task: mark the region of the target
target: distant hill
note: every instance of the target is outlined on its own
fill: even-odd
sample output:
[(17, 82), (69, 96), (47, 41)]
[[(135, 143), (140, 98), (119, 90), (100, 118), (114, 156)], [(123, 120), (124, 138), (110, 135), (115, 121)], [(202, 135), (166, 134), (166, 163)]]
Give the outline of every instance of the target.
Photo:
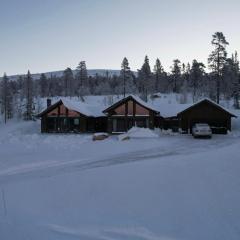
[[(95, 76), (97, 74), (103, 76), (105, 76), (108, 71), (109, 76), (118, 75), (120, 74), (120, 70), (116, 70), (100, 69), (89, 69), (88, 71), (88, 75), (91, 76)], [(61, 77), (63, 74), (64, 70), (59, 70), (61, 71), (46, 72), (44, 73), (49, 79), (52, 76)], [(24, 74), (20, 74), (18, 75), (14, 75), (8, 76), (10, 80), (15, 81), (13, 80), (17, 80), (19, 76), (25, 76)], [(40, 76), (42, 73), (34, 73), (36, 74), (32, 74), (33, 79), (35, 80), (40, 78)], [(73, 70), (73, 74), (76, 74), (76, 70)]]

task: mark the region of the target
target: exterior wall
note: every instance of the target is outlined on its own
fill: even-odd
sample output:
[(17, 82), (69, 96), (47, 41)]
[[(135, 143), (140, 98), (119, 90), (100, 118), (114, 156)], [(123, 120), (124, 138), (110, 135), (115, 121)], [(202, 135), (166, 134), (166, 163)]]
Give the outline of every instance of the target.
[(111, 133), (116, 133), (125, 132), (131, 128), (135, 126), (147, 128), (153, 128), (149, 125), (151, 124), (150, 117), (140, 116), (132, 117), (134, 116), (128, 116), (127, 118), (124, 116), (113, 116), (108, 118), (108, 132)]
[(58, 106), (47, 114), (47, 116), (55, 116), (57, 115), (62, 116), (75, 117), (79, 117), (80, 115), (80, 114), (74, 111), (70, 110), (69, 110), (62, 104), (59, 106)]
[(231, 119), (230, 115), (208, 103), (204, 103), (195, 107), (194, 107), (188, 111), (183, 113), (179, 115), (180, 121), (180, 127), (181, 127), (183, 131), (191, 132), (192, 126), (196, 123), (202, 122), (203, 123), (208, 123), (211, 127), (220, 128), (225, 128), (229, 130), (231, 130)]
[(58, 114), (58, 107), (57, 107), (51, 111), (46, 115), (48, 116), (57, 116)]
[(53, 110), (41, 117), (41, 132), (47, 132), (45, 133), (53, 132), (53, 133), (57, 132), (61, 133), (78, 132), (92, 132), (101, 131), (99, 132), (107, 131), (107, 117), (101, 117), (97, 118), (93, 117), (86, 117), (82, 115), (77, 112), (67, 109), (63, 104), (61, 104), (57, 106)]
[[(52, 110), (41, 118), (41, 131), (44, 132), (61, 132), (65, 133), (70, 132), (85, 132), (86, 130), (86, 117), (82, 116), (77, 112), (68, 109), (62, 104), (61, 104), (57, 106)], [(75, 121), (79, 121), (79, 124), (76, 124)]]
[(148, 109), (142, 106), (135, 101), (130, 99), (119, 106), (112, 110), (111, 109), (110, 115), (108, 118), (108, 132), (125, 132), (132, 127), (136, 125), (141, 127), (145, 127), (153, 129), (155, 125), (155, 118), (156, 114)]
[[(151, 114), (148, 112), (150, 112), (149, 110), (145, 108), (131, 100), (130, 99), (127, 103), (123, 103), (123, 104), (114, 109), (115, 114), (113, 115), (125, 115), (126, 107), (127, 104), (127, 115), (147, 115)], [(135, 110), (134, 107), (134, 103), (135, 105)], [(134, 113), (135, 111), (135, 114)]]

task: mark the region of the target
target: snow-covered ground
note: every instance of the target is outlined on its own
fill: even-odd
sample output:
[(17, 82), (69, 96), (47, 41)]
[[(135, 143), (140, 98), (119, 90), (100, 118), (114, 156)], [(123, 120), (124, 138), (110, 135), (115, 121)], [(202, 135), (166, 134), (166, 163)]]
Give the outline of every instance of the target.
[(204, 239), (215, 240), (223, 239), (234, 240), (240, 239), (240, 140), (240, 132), (239, 119), (235, 119), (233, 123), (233, 131), (227, 135), (213, 135), (213, 139), (194, 139), (189, 135), (171, 134), (157, 130), (151, 133), (145, 130), (138, 132), (136, 128), (131, 131), (129, 140), (119, 141), (118, 136), (111, 136), (107, 139), (102, 141), (92, 141), (92, 134), (40, 134), (40, 122), (9, 121), (7, 125), (0, 124), (0, 239), (7, 240), (15, 239), (20, 240), (62, 240), (80, 239), (87, 240), (200, 240)]
[(240, 152), (239, 143), (240, 135), (237, 129), (228, 135), (215, 136), (210, 140), (196, 140), (188, 135), (171, 135), (155, 132), (159, 137), (147, 138), (143, 136), (120, 142), (115, 135), (104, 141), (92, 141), (92, 135), (57, 135), (39, 134), (39, 122), (13, 122), (0, 128), (0, 231), (1, 239), (85, 239), (89, 240), (136, 239), (240, 239), (240, 210), (239, 206), (240, 196), (240, 164), (239, 160)]

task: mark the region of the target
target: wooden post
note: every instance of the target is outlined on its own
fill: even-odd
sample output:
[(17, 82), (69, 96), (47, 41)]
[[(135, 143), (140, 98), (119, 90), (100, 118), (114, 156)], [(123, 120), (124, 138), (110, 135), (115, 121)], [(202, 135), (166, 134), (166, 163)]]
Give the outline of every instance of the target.
[(128, 102), (126, 102), (125, 105), (125, 129), (126, 133), (128, 129), (127, 123), (128, 117)]
[(135, 126), (136, 120), (136, 103), (137, 102), (133, 101), (133, 124), (131, 125)]
[(56, 129), (57, 127), (56, 131), (59, 132), (60, 130), (60, 106), (58, 106), (58, 114), (57, 116)]
[(113, 131), (113, 119), (110, 117), (108, 117), (107, 122), (107, 129), (108, 133), (112, 133)]
[(154, 129), (154, 115), (152, 111), (149, 111), (149, 127), (150, 129)]
[(70, 132), (70, 122), (68, 117), (69, 113), (69, 110), (66, 108), (65, 116), (66, 114), (65, 118), (66, 116), (66, 127), (65, 131)]

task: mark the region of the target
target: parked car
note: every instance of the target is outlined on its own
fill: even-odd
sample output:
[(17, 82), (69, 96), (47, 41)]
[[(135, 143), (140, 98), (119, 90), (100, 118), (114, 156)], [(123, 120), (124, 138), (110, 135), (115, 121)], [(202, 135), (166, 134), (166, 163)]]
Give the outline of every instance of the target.
[(199, 123), (195, 124), (192, 128), (192, 134), (194, 138), (201, 137), (211, 138), (212, 136), (212, 131), (209, 125), (205, 123)]

